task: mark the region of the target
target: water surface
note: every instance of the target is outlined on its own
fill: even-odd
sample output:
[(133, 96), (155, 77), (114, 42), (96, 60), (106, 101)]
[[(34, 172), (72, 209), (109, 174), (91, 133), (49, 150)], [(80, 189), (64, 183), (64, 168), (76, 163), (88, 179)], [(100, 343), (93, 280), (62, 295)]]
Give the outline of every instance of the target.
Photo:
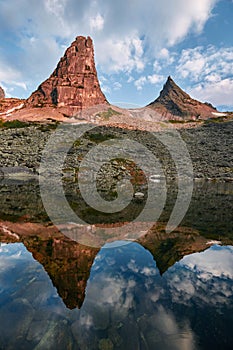
[[(233, 186), (229, 183), (216, 184), (208, 183), (196, 184), (190, 209), (176, 232), (168, 236), (164, 234), (163, 224), (169, 216), (174, 199), (172, 193), (160, 220), (161, 224), (148, 235), (135, 242), (124, 245), (116, 242), (105, 245), (102, 249), (82, 246), (66, 237), (50, 234), (46, 227), (48, 221), (39, 196), (38, 183), (2, 183), (0, 190), (1, 207), (0, 212), (1, 225), (0, 268), (0, 349), (119, 349), (162, 349), (231, 349), (233, 342), (233, 252), (232, 207)], [(4, 233), (10, 222), (19, 238)], [(22, 226), (36, 224), (46, 226)]]

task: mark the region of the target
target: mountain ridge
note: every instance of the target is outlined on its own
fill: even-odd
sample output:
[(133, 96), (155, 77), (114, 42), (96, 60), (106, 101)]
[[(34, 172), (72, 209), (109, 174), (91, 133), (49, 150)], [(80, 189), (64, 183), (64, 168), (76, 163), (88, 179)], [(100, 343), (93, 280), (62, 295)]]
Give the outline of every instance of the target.
[[(194, 121), (205, 120), (211, 118), (220, 117), (220, 113), (209, 103), (203, 103), (194, 99), (178, 86), (170, 76), (168, 78), (159, 95), (155, 100), (144, 107), (133, 109), (125, 109), (110, 104), (101, 89), (95, 65), (93, 40), (90, 37), (78, 36), (76, 38), (66, 50), (51, 75), (39, 85), (37, 89), (25, 100), (4, 98), (5, 95), (3, 90), (0, 106), (0, 111), (1, 119), (9, 121), (17, 119), (25, 122), (43, 122), (50, 123), (51, 121), (68, 122), (90, 122), (95, 124), (108, 125), (138, 128), (158, 129), (160, 121)], [(177, 125), (173, 127), (182, 127)]]

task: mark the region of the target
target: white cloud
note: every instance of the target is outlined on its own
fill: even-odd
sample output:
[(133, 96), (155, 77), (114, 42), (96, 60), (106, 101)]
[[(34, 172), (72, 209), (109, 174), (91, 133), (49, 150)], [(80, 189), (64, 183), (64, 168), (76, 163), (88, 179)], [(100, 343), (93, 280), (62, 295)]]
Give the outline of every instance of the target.
[(138, 39), (136, 34), (131, 35), (133, 36), (128, 36), (122, 40), (118, 39), (107, 39), (99, 43), (96, 47), (96, 54), (97, 62), (102, 66), (104, 66), (103, 70), (106, 72), (117, 72), (121, 71), (130, 72), (135, 69), (137, 71), (142, 71), (144, 67), (144, 64), (142, 56), (143, 54), (142, 42)]
[(23, 81), (22, 80), (22, 76), (21, 72), (12, 67), (7, 63), (3, 62), (0, 61), (0, 84), (3, 88), (5, 92), (7, 97), (11, 97), (14, 93), (14, 89), (18, 87), (24, 90), (25, 91), (27, 91), (27, 84)]
[(111, 94), (111, 89), (108, 85), (107, 86), (105, 82), (102, 82), (101, 80), (99, 81), (101, 89), (102, 90), (104, 94)]
[(65, 4), (66, 6), (67, 0), (44, 0), (44, 2), (46, 10), (60, 19), (61, 19), (64, 14)]
[(114, 82), (113, 84), (113, 88), (114, 90), (118, 90), (121, 89), (122, 85), (122, 84), (118, 82)]
[(181, 57), (179, 61), (178, 72), (180, 72), (182, 77), (186, 78), (187, 77), (191, 74), (192, 75), (194, 79), (198, 79), (199, 76), (203, 71), (205, 67), (206, 63), (206, 57), (202, 56), (203, 55), (199, 52), (199, 48), (196, 49), (184, 50)]
[(157, 73), (161, 71), (162, 67), (162, 64), (157, 60), (155, 60), (153, 66), (153, 70), (157, 72)]
[(127, 83), (130, 83), (134, 81), (134, 78), (132, 76), (128, 76), (130, 77), (128, 78)]
[(157, 84), (163, 82), (165, 78), (163, 77), (165, 76), (161, 75), (153, 74), (154, 75), (149, 75), (148, 78), (149, 83), (153, 84)]
[(21, 74), (19, 71), (12, 67), (7, 64), (8, 63), (2, 62), (0, 60), (0, 82), (11, 83), (13, 79), (14, 80), (21, 79)]
[(166, 48), (162, 48), (159, 53), (158, 56), (160, 58), (164, 59), (168, 59), (169, 57), (169, 50)]
[[(101, 0), (77, 2), (76, 0), (44, 0), (28, 6), (28, 0), (20, 0), (20, 6), (16, 0), (1, 3), (0, 24), (0, 34), (6, 43), (12, 33), (17, 33), (11, 37), (11, 50), (14, 45), (17, 52), (17, 58), (7, 53), (8, 47), (1, 51), (0, 60), (8, 62), (8, 67), (13, 67), (22, 74), (23, 81), (29, 81), (28, 86), (34, 88), (49, 75), (64, 51), (64, 47), (70, 44), (77, 35), (92, 35), (95, 44), (96, 58), (100, 68), (107, 73), (122, 72), (143, 71), (149, 59), (155, 59), (159, 51), (162, 58), (170, 60), (169, 53), (166, 47), (171, 46), (182, 40), (191, 32), (200, 32), (211, 14), (211, 10), (218, 0), (198, 0), (194, 1), (178, 0), (174, 2), (167, 0), (148, 0), (146, 5), (140, 0), (135, 0), (132, 7), (132, 1), (121, 0), (112, 2), (105, 0)], [(8, 77), (2, 79), (5, 82)]]
[(179, 59), (177, 67), (177, 71), (184, 77), (190, 76), (189, 77), (195, 80), (206, 78), (211, 75), (215, 75), (217, 74), (220, 76), (225, 77), (228, 75), (232, 75), (233, 69), (233, 47), (223, 48), (218, 48), (214, 46), (210, 46), (206, 48), (204, 47), (195, 47), (197, 48), (183, 50)]
[(157, 269), (153, 267), (149, 267), (145, 266), (142, 270), (141, 273), (145, 275), (146, 276), (153, 276), (158, 274), (158, 270)]
[(144, 85), (149, 83), (150, 84), (159, 84), (164, 81), (164, 76), (162, 75), (152, 74), (154, 75), (142, 76), (138, 79), (134, 81), (134, 84), (136, 88), (138, 91), (142, 90)]
[(201, 84), (194, 88), (190, 90), (191, 93), (193, 97), (202, 101), (211, 101), (214, 105), (219, 106), (217, 105), (233, 106), (233, 78), (229, 78), (214, 82)]
[(142, 90), (143, 87), (147, 81), (147, 78), (144, 76), (140, 77), (139, 79), (135, 80), (134, 85), (136, 86), (137, 90)]
[(97, 31), (102, 31), (104, 27), (104, 18), (99, 14), (95, 15), (97, 16), (91, 18), (90, 21), (90, 27), (92, 32)]
[(221, 81), (221, 77), (220, 75), (216, 73), (213, 73), (211, 74), (207, 76), (206, 76), (205, 80), (208, 82), (212, 83), (216, 83)]
[(194, 87), (189, 88), (189, 92), (193, 97), (203, 101), (207, 101), (212, 103), (215, 105), (226, 105), (233, 106), (233, 80), (232, 76), (233, 68), (233, 47), (223, 48), (218, 48), (214, 46), (210, 46), (206, 48), (202, 47), (195, 47), (197, 48), (183, 50), (177, 64), (176, 71), (184, 78), (188, 78), (190, 83), (195, 83)]

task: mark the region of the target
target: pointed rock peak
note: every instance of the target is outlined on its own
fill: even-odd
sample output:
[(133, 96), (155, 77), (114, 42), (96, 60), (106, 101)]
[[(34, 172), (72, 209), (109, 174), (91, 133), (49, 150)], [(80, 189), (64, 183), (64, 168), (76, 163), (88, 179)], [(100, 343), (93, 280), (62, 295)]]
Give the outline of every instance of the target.
[(168, 76), (167, 80), (165, 84), (166, 85), (170, 86), (174, 86), (178, 87), (178, 86), (175, 82), (171, 77), (172, 76)]
[(184, 95), (189, 97), (189, 95), (182, 90), (174, 81), (171, 77), (172, 76), (168, 76), (167, 80), (163, 87), (162, 91), (160, 93), (160, 97), (164, 97), (162, 96), (169, 94), (172, 90), (172, 92), (176, 92), (181, 95)]
[(4, 99), (5, 97), (5, 93), (2, 87), (0, 87), (0, 99)]
[(174, 82), (170, 75), (169, 75), (167, 79), (167, 82), (165, 83), (174, 83)]
[(212, 116), (212, 112), (216, 111), (214, 107), (209, 104), (200, 102), (193, 99), (175, 83), (173, 79), (169, 76), (160, 93), (159, 97), (154, 101), (148, 105), (153, 108), (158, 112), (164, 117), (170, 119), (174, 117), (190, 118), (197, 118), (201, 117), (206, 118)]
[(31, 95), (27, 101), (27, 105), (34, 107), (42, 107), (46, 106), (59, 107), (67, 110), (70, 115), (86, 108), (101, 104), (106, 104), (107, 100), (101, 90), (96, 71), (94, 57), (94, 49), (92, 40), (90, 37), (78, 36), (66, 51), (64, 55), (60, 60), (56, 68), (49, 78), (41, 84), (35, 92)]

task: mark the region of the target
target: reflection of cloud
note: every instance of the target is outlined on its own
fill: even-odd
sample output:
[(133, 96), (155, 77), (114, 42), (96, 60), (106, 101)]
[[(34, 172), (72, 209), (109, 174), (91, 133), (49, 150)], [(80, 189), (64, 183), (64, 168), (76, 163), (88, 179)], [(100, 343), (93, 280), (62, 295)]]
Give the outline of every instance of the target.
[(229, 298), (233, 296), (233, 292), (231, 282), (233, 278), (233, 246), (224, 247), (214, 246), (204, 252), (192, 254), (183, 258), (179, 263), (174, 266), (167, 272), (166, 276), (171, 293), (173, 301), (186, 304), (192, 299), (196, 299), (207, 305), (227, 304), (231, 302)]
[(133, 259), (131, 259), (127, 266), (128, 268), (129, 269), (135, 273), (138, 273), (139, 269), (137, 265), (136, 264), (135, 260)]
[(181, 264), (191, 269), (195, 269), (196, 273), (200, 276), (203, 272), (203, 275), (207, 279), (213, 277), (213, 276), (218, 277), (228, 277), (233, 279), (233, 247), (230, 246), (226, 247), (214, 246), (202, 253), (198, 253), (187, 256), (182, 260)]
[[(136, 283), (133, 279), (126, 280), (120, 276), (116, 276), (111, 277), (106, 275), (102, 275), (101, 278), (92, 282), (92, 287), (89, 291), (91, 298), (95, 298), (95, 296), (98, 296), (97, 300), (95, 300), (95, 305), (105, 305), (108, 307), (116, 307), (121, 309), (119, 310), (127, 310), (132, 307), (133, 301), (133, 297), (132, 293), (135, 287)], [(101, 293), (98, 292), (99, 289), (101, 289)]]
[[(198, 349), (196, 340), (202, 333), (195, 334), (191, 327), (194, 318), (203, 307), (208, 311), (208, 308), (214, 306), (216, 311), (220, 308), (224, 316), (224, 310), (232, 300), (233, 293), (232, 289), (233, 247), (222, 247), (214, 246), (202, 253), (193, 254), (185, 257), (171, 268), (161, 278), (150, 253), (138, 244), (131, 244), (113, 249), (102, 249), (96, 257), (88, 284), (85, 302), (80, 310), (67, 311), (57, 295), (42, 267), (33, 260), (22, 244), (0, 245), (1, 258), (0, 262), (4, 261), (8, 263), (12, 261), (18, 269), (4, 270), (9, 282), (6, 286), (4, 282), (0, 268), (0, 284), (4, 286), (9, 295), (18, 298), (19, 304), (25, 300), (33, 306), (33, 314), (35, 318), (31, 323), (30, 327), (36, 326), (44, 337), (45, 348), (49, 348), (59, 340), (55, 337), (51, 340), (46, 332), (39, 328), (45, 323), (37, 324), (40, 316), (45, 317), (42, 310), (44, 307), (49, 322), (60, 324), (62, 328), (71, 330), (76, 340), (88, 348), (93, 349), (88, 342), (99, 341), (100, 331), (107, 332), (111, 341), (122, 336), (122, 342), (132, 336), (146, 344), (148, 349), (179, 350), (187, 350)], [(9, 329), (10, 335), (15, 336), (14, 329)], [(195, 305), (196, 311), (192, 313), (192, 306)], [(26, 260), (26, 264), (17, 264)], [(16, 279), (19, 284), (15, 287)], [(4, 327), (3, 321), (0, 326)], [(185, 313), (180, 311), (185, 309)], [(204, 320), (203, 324), (209, 320)]]
[(5, 272), (6, 270), (10, 269), (15, 266), (19, 263), (26, 260), (30, 260), (31, 259), (31, 255), (26, 249), (22, 243), (8, 244), (2, 244), (1, 242), (0, 247), (0, 252), (1, 256), (0, 263), (0, 272), (3, 271)]
[(158, 270), (155, 268), (144, 267), (141, 271), (141, 273), (147, 276), (152, 276), (158, 274)]
[[(166, 350), (184, 350), (189, 349), (187, 350), (198, 349), (195, 345), (195, 335), (186, 321), (181, 325), (179, 325), (174, 315), (171, 311), (167, 311), (163, 306), (159, 306), (155, 316), (150, 317), (150, 322), (155, 330), (160, 333), (161, 338), (161, 344), (155, 344), (154, 346)], [(180, 334), (183, 336), (176, 336)]]

